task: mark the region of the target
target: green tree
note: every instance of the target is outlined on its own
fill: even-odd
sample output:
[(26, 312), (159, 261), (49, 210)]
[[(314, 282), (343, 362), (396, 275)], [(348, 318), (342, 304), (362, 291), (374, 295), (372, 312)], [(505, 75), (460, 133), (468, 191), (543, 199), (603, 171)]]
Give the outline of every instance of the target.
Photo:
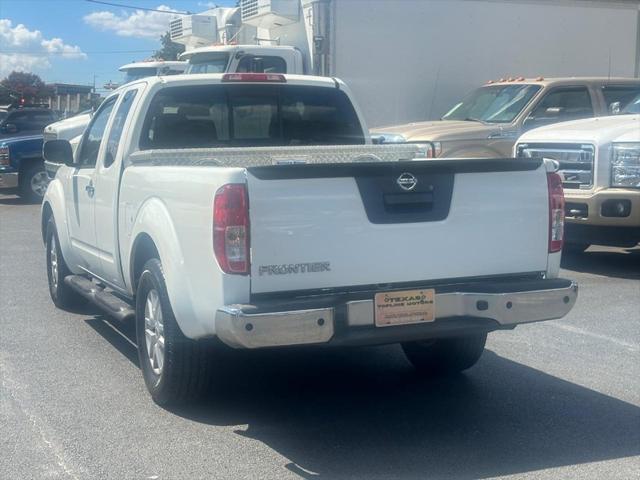
[(170, 32), (167, 31), (167, 33), (161, 36), (160, 40), (162, 47), (154, 53), (153, 57), (157, 59), (168, 60), (177, 60), (180, 53), (184, 52), (185, 48), (183, 45), (176, 43), (171, 41)]
[(51, 89), (43, 82), (39, 76), (31, 73), (14, 71), (0, 82), (0, 104), (17, 103), (24, 100), (24, 103), (32, 103), (45, 98), (51, 94)]

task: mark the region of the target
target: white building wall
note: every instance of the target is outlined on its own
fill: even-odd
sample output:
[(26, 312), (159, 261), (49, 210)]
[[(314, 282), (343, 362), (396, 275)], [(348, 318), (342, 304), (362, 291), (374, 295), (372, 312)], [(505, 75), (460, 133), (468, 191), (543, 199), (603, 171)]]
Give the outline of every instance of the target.
[(375, 126), (440, 117), (466, 92), (492, 79), (511, 76), (635, 76), (638, 71), (640, 34), (638, 30), (640, 1), (540, 0), (332, 0), (332, 66), (334, 74), (347, 82), (354, 91), (370, 125)]

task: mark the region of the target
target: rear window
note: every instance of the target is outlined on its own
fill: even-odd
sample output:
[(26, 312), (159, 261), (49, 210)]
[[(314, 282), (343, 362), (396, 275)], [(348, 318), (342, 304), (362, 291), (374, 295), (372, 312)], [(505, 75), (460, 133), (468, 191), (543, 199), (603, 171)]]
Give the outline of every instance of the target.
[(141, 149), (253, 146), (292, 146), (342, 144), (365, 144), (364, 135), (355, 111), (344, 92), (334, 88), (264, 84), (255, 85), (211, 85), (165, 88), (157, 93), (150, 104), (144, 124), (140, 142)]
[(261, 56), (245, 55), (238, 64), (236, 71), (239, 73), (255, 72), (256, 73), (287, 73), (286, 62), (282, 57), (274, 56)]

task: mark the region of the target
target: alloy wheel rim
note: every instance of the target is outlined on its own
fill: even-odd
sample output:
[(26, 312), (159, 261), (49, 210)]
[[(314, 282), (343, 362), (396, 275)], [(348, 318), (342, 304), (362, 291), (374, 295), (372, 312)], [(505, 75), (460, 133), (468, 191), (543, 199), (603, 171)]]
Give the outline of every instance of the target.
[(157, 375), (161, 375), (164, 364), (164, 359), (165, 341), (162, 309), (158, 293), (155, 289), (151, 289), (147, 294), (144, 317), (145, 325), (145, 338), (148, 361), (153, 371)]
[(55, 235), (52, 235), (50, 245), (50, 266), (52, 286), (57, 290), (58, 282), (58, 270), (57, 247), (56, 242)]
[(39, 196), (39, 197), (43, 197), (46, 191), (48, 184), (48, 178), (46, 172), (40, 171), (34, 175), (31, 179), (30, 184), (32, 192)]

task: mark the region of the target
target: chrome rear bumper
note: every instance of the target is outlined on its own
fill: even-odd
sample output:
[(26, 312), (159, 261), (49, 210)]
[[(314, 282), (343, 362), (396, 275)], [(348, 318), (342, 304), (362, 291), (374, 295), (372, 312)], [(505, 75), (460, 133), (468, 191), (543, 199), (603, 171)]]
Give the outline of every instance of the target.
[(491, 288), (480, 288), (475, 292), (469, 290), (438, 293), (437, 287), (435, 300), (436, 316), (435, 322), (380, 328), (374, 327), (374, 306), (372, 298), (362, 300), (342, 301), (335, 302), (335, 297), (327, 298), (327, 305), (320, 305), (315, 308), (296, 308), (297, 300), (290, 302), (291, 309), (273, 309), (268, 305), (231, 305), (220, 308), (217, 312), (215, 322), (217, 336), (225, 343), (236, 348), (256, 348), (295, 345), (318, 344), (352, 345), (393, 343), (442, 336), (458, 335), (477, 330), (488, 331), (509, 328), (519, 324), (562, 318), (571, 310), (577, 299), (578, 288), (576, 283), (568, 280), (540, 280), (534, 283), (541, 289), (518, 289), (518, 285), (502, 285), (505, 291), (500, 291), (500, 285), (490, 285)]

